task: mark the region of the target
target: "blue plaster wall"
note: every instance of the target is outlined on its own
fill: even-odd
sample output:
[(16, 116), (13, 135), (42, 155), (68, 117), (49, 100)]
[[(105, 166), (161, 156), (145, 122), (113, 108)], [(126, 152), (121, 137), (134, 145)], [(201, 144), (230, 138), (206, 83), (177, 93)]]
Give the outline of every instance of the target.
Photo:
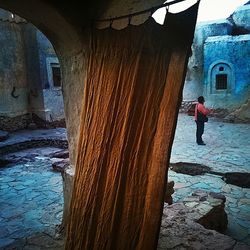
[[(241, 116), (240, 120), (250, 120), (250, 113), (245, 111), (249, 105), (250, 101), (250, 26), (250, 3), (242, 6), (234, 11), (231, 16), (223, 20), (217, 20), (210, 22), (206, 22), (198, 23), (196, 28), (192, 47), (193, 51), (192, 57), (189, 60), (183, 95), (183, 102), (188, 104), (197, 100), (197, 96), (204, 95), (206, 100), (206, 107), (218, 109), (218, 115), (221, 116), (234, 113), (236, 118)], [(227, 90), (216, 90), (215, 84), (211, 85), (211, 80), (215, 79), (216, 74), (221, 72), (214, 73), (213, 75), (209, 74), (210, 67), (220, 62), (226, 63), (224, 73), (232, 67), (233, 79), (232, 87)]]
[[(234, 109), (238, 107), (243, 103), (247, 101), (250, 96), (250, 35), (241, 35), (239, 36), (223, 36), (211, 37), (206, 40), (204, 46), (204, 75), (205, 93), (207, 104), (216, 108), (220, 107), (223, 108)], [(217, 94), (211, 93), (210, 88), (211, 80), (209, 76), (211, 66), (216, 62), (221, 62), (219, 61), (228, 63), (232, 68), (233, 77), (232, 81), (234, 83), (230, 92), (226, 93)]]
[(232, 31), (232, 25), (229, 21), (225, 20), (220, 20), (216, 23), (212, 22), (204, 22), (198, 23), (195, 30), (194, 39), (192, 47), (192, 55), (190, 59), (188, 64), (187, 73), (184, 86), (183, 97), (185, 101), (192, 101), (197, 100), (197, 96), (203, 95), (204, 79), (204, 70), (203, 66), (204, 58), (204, 43), (207, 38), (210, 37), (226, 35), (230, 34)]

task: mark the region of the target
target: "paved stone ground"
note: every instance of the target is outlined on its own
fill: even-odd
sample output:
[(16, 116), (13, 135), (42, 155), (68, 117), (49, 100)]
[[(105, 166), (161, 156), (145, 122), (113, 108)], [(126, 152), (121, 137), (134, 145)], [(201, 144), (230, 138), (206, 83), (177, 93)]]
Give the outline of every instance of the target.
[[(207, 146), (200, 146), (195, 143), (195, 132), (196, 126), (192, 117), (183, 114), (179, 114), (177, 126), (170, 162), (187, 162), (203, 164), (209, 166), (215, 171), (222, 172), (250, 172), (250, 124), (239, 124), (223, 123), (215, 119), (209, 119), (209, 121), (205, 126), (205, 132), (203, 138)], [(236, 239), (247, 243), (250, 247), (250, 189), (238, 187), (234, 185), (227, 184), (222, 180), (220, 176), (208, 174), (201, 176), (193, 176), (176, 173), (170, 170), (169, 173), (169, 180), (175, 180), (175, 185), (174, 202), (181, 201), (187, 196), (195, 190), (199, 189), (216, 192), (220, 192), (226, 196), (226, 210), (229, 222), (227, 234)]]
[[(55, 238), (57, 226), (61, 223), (63, 207), (62, 179), (61, 174), (52, 170), (49, 154), (53, 152), (61, 151), (61, 149), (52, 147), (37, 148), (24, 150), (19, 152), (13, 153), (17, 158), (25, 159), (24, 163), (17, 164), (9, 167), (0, 168), (0, 249), (8, 250), (13, 249), (17, 250), (21, 249), (28, 250), (49, 249), (53, 250), (62, 249), (63, 241)], [(10, 134), (7, 140), (0, 142), (0, 149), (9, 146), (16, 145), (20, 143), (26, 143), (33, 140), (50, 139), (66, 140), (66, 128), (58, 128), (56, 129), (24, 130), (16, 132)]]
[[(0, 249), (4, 250), (17, 249), (31, 250), (46, 249), (56, 250), (62, 249), (63, 241), (55, 239), (55, 235), (56, 227), (60, 222), (62, 215), (63, 200), (62, 199), (62, 181), (60, 173), (52, 171), (51, 164), (48, 154), (59, 149), (51, 148), (26, 150), (26, 154), (32, 155), (33, 159), (25, 163), (6, 168), (0, 168)], [(208, 144), (205, 146), (198, 146), (195, 142), (195, 124), (192, 117), (180, 114), (179, 116), (175, 139), (172, 151), (171, 162), (188, 162), (204, 164), (214, 169), (215, 171), (226, 172), (238, 171), (243, 172), (250, 172), (250, 140), (250, 124), (234, 124), (224, 123), (211, 119), (209, 121), (205, 128), (204, 141)], [(174, 201), (180, 201), (186, 196), (191, 194), (193, 190), (202, 189), (209, 191), (221, 192), (227, 197), (226, 207), (229, 217), (229, 227), (227, 233), (236, 239), (244, 241), (250, 245), (250, 194), (249, 189), (226, 184), (219, 176), (207, 174), (203, 176), (189, 176), (169, 171), (169, 179), (175, 180), (175, 188)], [(66, 137), (66, 133), (65, 129), (53, 130), (24, 131), (11, 134), (8, 140), (0, 143), (0, 147), (24, 141), (28, 138), (53, 137), (56, 135), (61, 138)], [(19, 153), (25, 155), (25, 151)]]
[(63, 207), (62, 180), (61, 174), (52, 170), (51, 163), (48, 154), (62, 150), (57, 148), (45, 148), (30, 149), (14, 154), (30, 160), (25, 163), (3, 168), (0, 169), (0, 249), (22, 249), (26, 250), (51, 249), (51, 250), (62, 249), (63, 241), (55, 239), (57, 225), (61, 223)]
[(171, 162), (176, 162), (185, 161), (207, 165), (215, 171), (222, 172), (233, 172), (237, 171), (242, 172), (250, 172), (250, 124), (242, 124), (224, 123), (215, 119), (210, 118), (208, 123), (205, 124), (205, 131), (203, 136), (206, 146), (198, 146), (195, 142), (195, 137), (196, 125), (191, 116), (179, 114), (176, 132), (173, 147), (172, 149)]

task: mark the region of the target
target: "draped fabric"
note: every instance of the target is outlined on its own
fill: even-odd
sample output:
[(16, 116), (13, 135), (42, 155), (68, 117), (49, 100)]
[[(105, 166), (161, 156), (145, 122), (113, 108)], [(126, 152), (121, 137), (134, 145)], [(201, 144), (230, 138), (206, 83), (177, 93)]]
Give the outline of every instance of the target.
[(171, 14), (167, 16), (165, 25), (160, 26), (151, 19), (139, 26), (129, 26), (123, 30), (92, 30), (89, 38), (88, 57), (88, 64), (81, 121), (76, 172), (71, 204), (71, 210), (66, 243), (66, 249), (156, 249), (161, 219), (167, 175), (167, 171), (181, 97), (187, 63), (193, 36), (198, 5), (196, 5), (186, 11), (175, 15)]

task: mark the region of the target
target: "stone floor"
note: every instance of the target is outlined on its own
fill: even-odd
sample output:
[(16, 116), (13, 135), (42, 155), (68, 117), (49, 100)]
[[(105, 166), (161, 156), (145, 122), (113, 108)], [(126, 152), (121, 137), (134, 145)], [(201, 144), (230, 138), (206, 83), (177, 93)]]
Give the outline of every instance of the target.
[(30, 249), (34, 250), (41, 249), (62, 249), (63, 242), (59, 240), (55, 240), (56, 228), (61, 222), (63, 206), (62, 183), (62, 179), (61, 174), (52, 170), (51, 161), (48, 154), (62, 150), (57, 148), (47, 148), (30, 149), (15, 153), (16, 157), (21, 157), (25, 159), (25, 163), (16, 164), (12, 166), (0, 169), (0, 249), (22, 249), (26, 250)]
[[(26, 163), (20, 164), (10, 167), (0, 169), (0, 249), (4, 250), (15, 249), (33, 250), (44, 249), (51, 249), (56, 250), (62, 249), (62, 240), (55, 240), (55, 236), (56, 226), (60, 223), (63, 203), (62, 196), (62, 186), (60, 173), (52, 171), (49, 153), (61, 149), (51, 148), (40, 148), (18, 153), (25, 157), (33, 156)], [(235, 171), (244, 172), (250, 172), (250, 124), (230, 124), (210, 119), (205, 128), (204, 141), (208, 144), (205, 146), (198, 146), (195, 142), (195, 124), (192, 117), (180, 114), (178, 119), (178, 123), (171, 158), (171, 162), (188, 162), (204, 164), (216, 171), (225, 172), (231, 172)], [(201, 189), (208, 191), (222, 192), (227, 197), (226, 206), (226, 210), (229, 216), (229, 226), (226, 233), (236, 239), (241, 240), (250, 245), (250, 190), (246, 188), (242, 188), (224, 183), (220, 176), (208, 174), (201, 176), (193, 176), (178, 174), (170, 170), (169, 173), (169, 179), (175, 180), (175, 188), (174, 201), (180, 201), (194, 190)], [(25, 141), (28, 135), (29, 139), (43, 137), (43, 138), (57, 136), (61, 138), (66, 137), (65, 130), (53, 130), (24, 131), (11, 134), (8, 140), (4, 142), (0, 142), (0, 148), (15, 143)]]
[[(178, 120), (177, 126), (170, 162), (186, 162), (203, 164), (212, 168), (214, 171), (223, 173), (228, 172), (250, 172), (250, 124), (239, 124), (223, 123), (215, 119), (210, 119), (205, 128), (203, 139), (206, 143), (206, 146), (200, 146), (195, 143), (195, 124), (192, 117), (180, 114)], [(226, 234), (238, 240), (245, 242), (250, 246), (250, 188), (243, 188), (233, 185), (227, 184), (222, 180), (221, 176), (208, 174), (196, 176), (193, 176), (176, 173), (170, 170), (169, 173), (169, 180), (175, 180), (175, 185), (174, 202), (180, 201), (195, 190), (200, 189), (207, 191), (220, 192), (226, 196), (226, 210), (229, 222)]]
[(205, 124), (205, 131), (203, 136), (206, 146), (198, 146), (195, 142), (195, 135), (196, 125), (191, 116), (180, 114), (178, 118), (177, 127), (173, 147), (172, 149), (171, 162), (178, 162), (185, 161), (207, 165), (215, 171), (224, 172), (233, 172), (237, 171), (242, 172), (250, 172), (250, 124), (242, 124), (224, 123), (213, 118), (210, 118), (208, 123)]

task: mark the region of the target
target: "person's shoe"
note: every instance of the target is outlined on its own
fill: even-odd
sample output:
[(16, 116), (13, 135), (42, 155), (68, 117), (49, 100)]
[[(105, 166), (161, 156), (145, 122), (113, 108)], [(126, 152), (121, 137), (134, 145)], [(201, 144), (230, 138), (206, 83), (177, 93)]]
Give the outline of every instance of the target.
[(203, 142), (199, 143), (196, 144), (200, 145), (207, 145)]

